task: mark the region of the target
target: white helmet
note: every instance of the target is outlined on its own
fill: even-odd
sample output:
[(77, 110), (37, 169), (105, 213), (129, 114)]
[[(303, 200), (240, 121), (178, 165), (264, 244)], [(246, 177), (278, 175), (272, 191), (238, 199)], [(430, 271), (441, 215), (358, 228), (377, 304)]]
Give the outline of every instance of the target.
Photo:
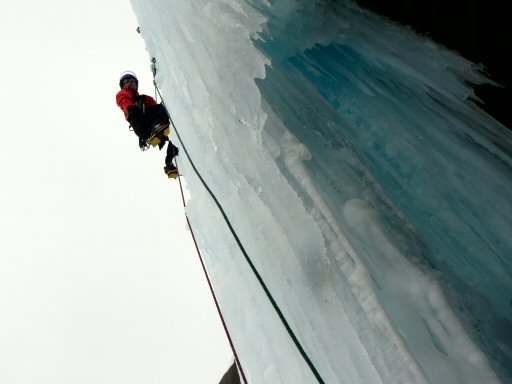
[(128, 80), (130, 79), (134, 79), (138, 85), (138, 80), (134, 72), (129, 71), (125, 71), (121, 76), (119, 80), (119, 84), (120, 88), (123, 88), (124, 83)]

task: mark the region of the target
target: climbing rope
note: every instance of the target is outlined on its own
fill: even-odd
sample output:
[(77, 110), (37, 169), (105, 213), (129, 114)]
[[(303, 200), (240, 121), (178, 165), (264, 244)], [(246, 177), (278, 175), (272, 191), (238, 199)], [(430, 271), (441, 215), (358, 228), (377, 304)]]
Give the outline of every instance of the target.
[[(192, 226), (185, 209), (184, 211), (186, 220), (191, 234), (194, 245), (206, 279), (214, 301), (215, 305), (223, 326), (226, 335), (234, 356), (239, 371), (245, 384), (248, 384), (246, 377), (238, 356), (237, 352), (230, 334), (219, 304), (212, 284), (205, 264), (196, 239)], [(155, 57), (152, 60), (151, 68), (153, 75), (153, 82), (155, 86), (155, 100), (158, 101), (157, 94), (160, 95), (161, 102), (177, 135), (179, 140), (189, 159), (190, 160), (188, 153), (183, 145), (183, 143), (177, 132), (176, 127), (164, 102), (161, 94), (156, 83), (155, 76), (156, 74)], [(186, 208), (186, 203), (185, 201), (184, 192), (177, 161), (175, 160), (183, 207)], [(176, 158), (176, 154), (173, 146), (173, 158)]]
[[(262, 277), (256, 268), (246, 251), (233, 227), (222, 206), (215, 195), (209, 187), (196, 167), (182, 140), (177, 128), (172, 119), (171, 115), (164, 102), (163, 98), (156, 82), (156, 60), (153, 56), (152, 61), (151, 69), (153, 73), (153, 82), (155, 87), (155, 91), (160, 96), (161, 102), (169, 118), (171, 124), (185, 153), (188, 160), (197, 176), (217, 206), (236, 242), (255, 276), (285, 328), (292, 340), (315, 377), (320, 384), (325, 384), (319, 373), (294, 333), (284, 315), (271, 294)], [(247, 382), (226, 325), (213, 289), (204, 263), (189, 220), (185, 210), (186, 219), (204, 271), (218, 311), (237, 363), (239, 369), (246, 384)], [(186, 208), (183, 190), (181, 180), (178, 175), (184, 208)]]

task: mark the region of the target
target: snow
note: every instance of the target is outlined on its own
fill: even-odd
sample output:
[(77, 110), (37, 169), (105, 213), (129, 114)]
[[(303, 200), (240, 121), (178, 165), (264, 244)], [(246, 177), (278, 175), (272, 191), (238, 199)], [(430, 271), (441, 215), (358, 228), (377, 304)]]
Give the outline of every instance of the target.
[[(470, 102), (474, 95), (467, 83), (487, 82), (474, 64), (410, 31), (345, 2), (209, 0), (155, 0), (150, 6), (139, 0), (132, 0), (149, 56), (156, 58), (158, 83), (184, 145), (200, 173), (221, 204), (240, 241), (318, 372), (326, 383), (496, 383), (511, 377), (505, 362), (511, 361), (510, 344), (512, 273), (508, 258), (512, 247), (507, 224), (511, 213), (510, 132)], [(182, 151), (179, 162), (190, 197), (186, 208), (196, 234), (246, 377), (250, 383), (307, 383), (316, 382), (252, 272), (219, 211)]]

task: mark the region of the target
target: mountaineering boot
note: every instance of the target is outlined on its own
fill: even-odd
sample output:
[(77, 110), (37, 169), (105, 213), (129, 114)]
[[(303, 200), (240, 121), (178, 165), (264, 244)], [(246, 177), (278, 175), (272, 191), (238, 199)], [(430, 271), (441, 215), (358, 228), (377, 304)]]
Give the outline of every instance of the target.
[(169, 178), (171, 178), (176, 179), (178, 176), (178, 171), (176, 167), (171, 163), (172, 164), (168, 164), (164, 167), (164, 171), (168, 177)]
[(150, 145), (154, 147), (160, 144), (160, 142), (164, 141), (165, 139), (164, 138), (168, 136), (170, 132), (169, 124), (170, 123), (166, 122), (165, 123), (161, 123), (156, 125), (152, 128), (152, 131), (150, 136), (147, 141)]

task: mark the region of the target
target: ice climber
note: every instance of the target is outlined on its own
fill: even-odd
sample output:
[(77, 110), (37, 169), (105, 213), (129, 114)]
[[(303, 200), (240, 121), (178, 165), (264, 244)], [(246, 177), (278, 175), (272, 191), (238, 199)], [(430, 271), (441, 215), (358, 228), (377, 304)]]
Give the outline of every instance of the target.
[(160, 150), (165, 146), (165, 142), (169, 141), (166, 153), (165, 164), (164, 170), (169, 178), (177, 178), (177, 170), (172, 161), (179, 151), (177, 147), (173, 145), (168, 138), (169, 130), (169, 119), (166, 111), (163, 105), (158, 103), (150, 96), (138, 93), (138, 80), (136, 76), (133, 72), (125, 72), (120, 76), (119, 85), (121, 89), (116, 96), (116, 103), (123, 111), (126, 119), (139, 139), (139, 146), (143, 151), (150, 146), (158, 146)]

